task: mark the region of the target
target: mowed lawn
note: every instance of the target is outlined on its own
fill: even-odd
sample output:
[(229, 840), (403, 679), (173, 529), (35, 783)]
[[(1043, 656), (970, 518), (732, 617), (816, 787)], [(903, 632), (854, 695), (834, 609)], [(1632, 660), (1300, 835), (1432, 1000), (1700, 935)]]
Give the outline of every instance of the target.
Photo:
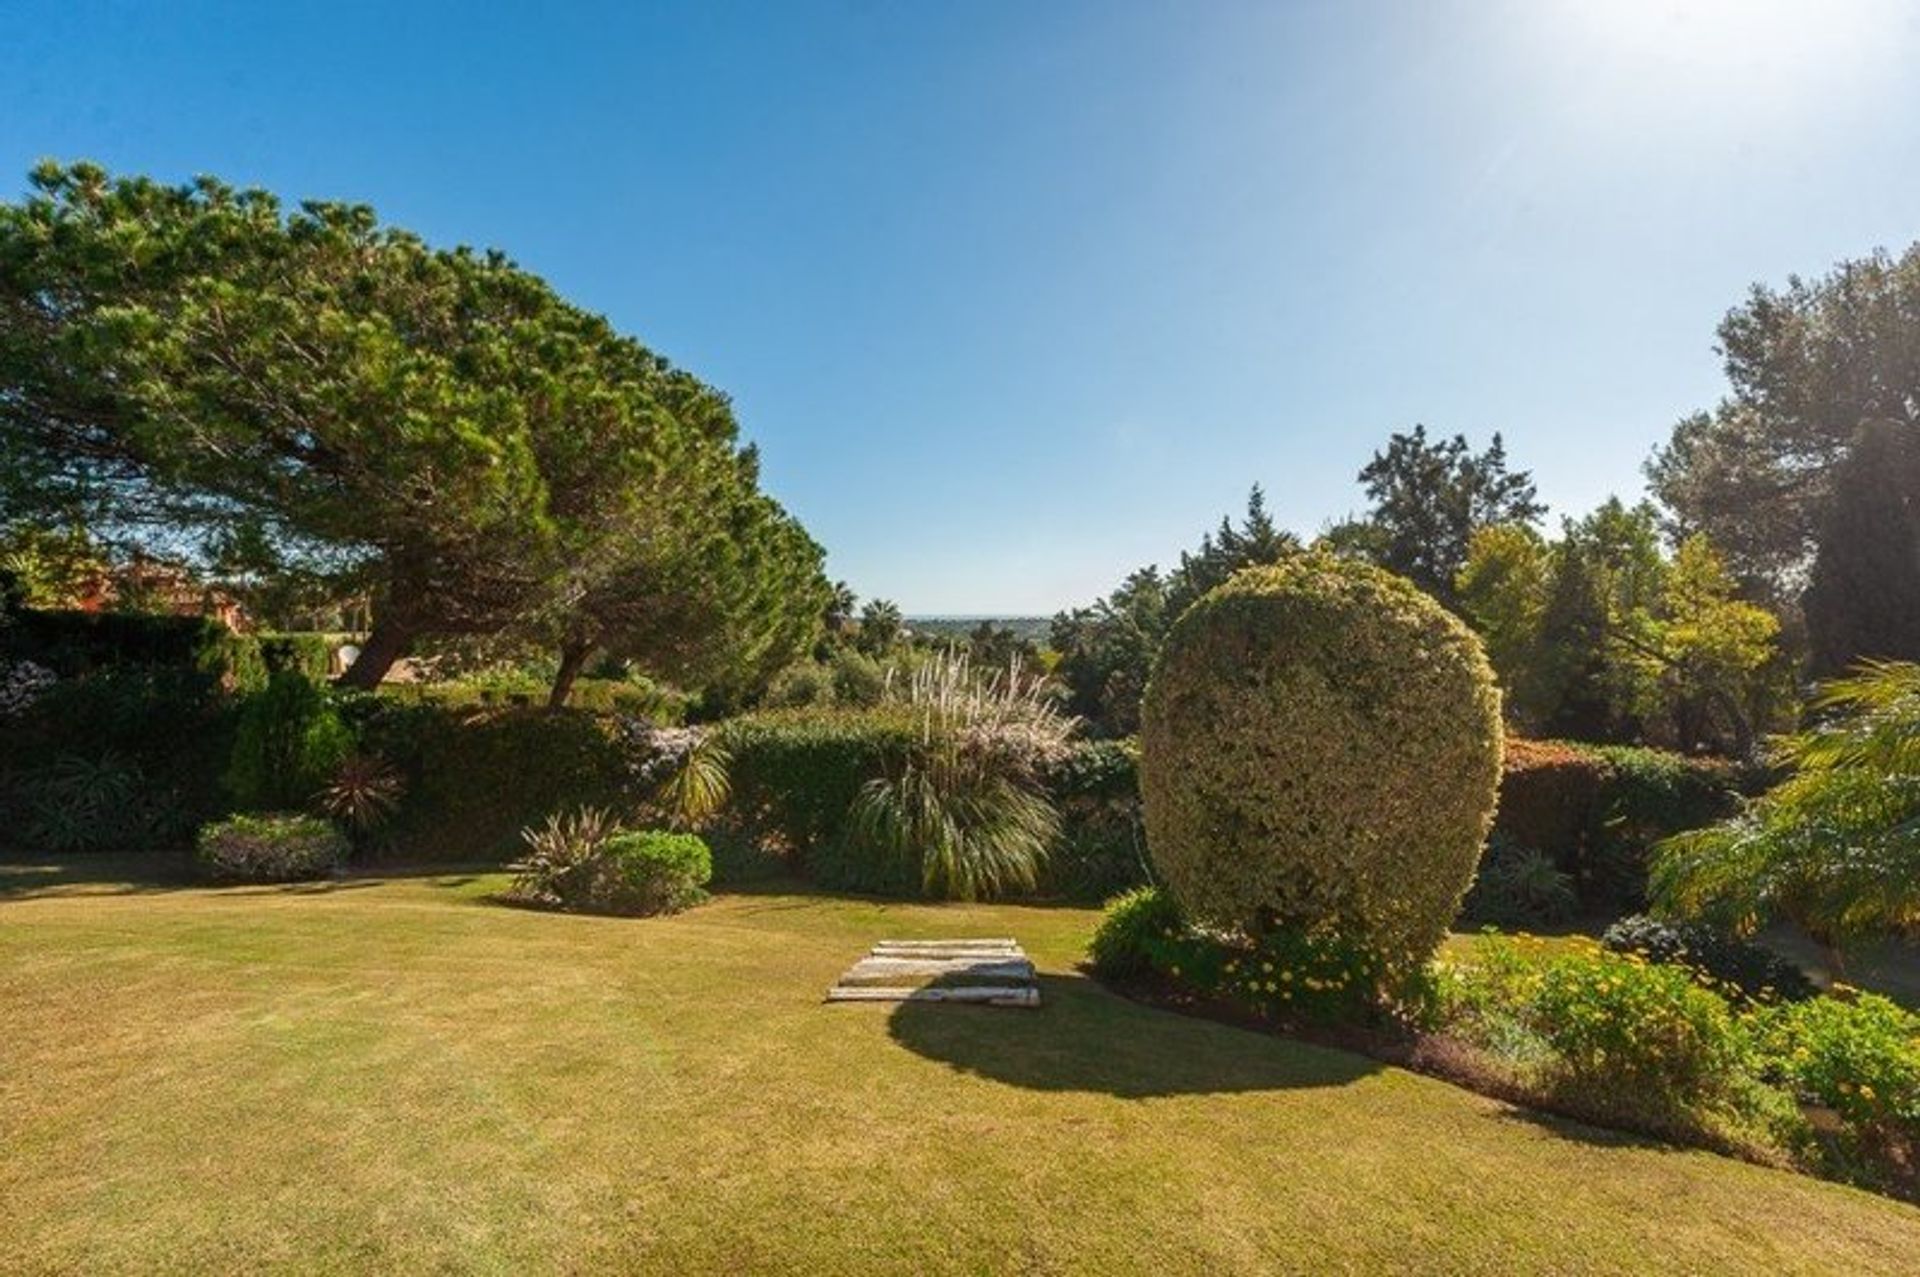
[[(1034, 907), (922, 907), (779, 892), (725, 896), (673, 920), (627, 921), (541, 914), (489, 904), (500, 877), (361, 879), (297, 890), (80, 885), (0, 866), (0, 1269), (10, 1272), (292, 1271), (995, 1272), (1906, 1272), (1920, 1271), (1920, 1210), (1802, 1177), (1539, 1119), (1444, 1084), (1346, 1055), (1139, 1007), (1074, 972), (1094, 913)], [(1044, 1010), (821, 1004), (823, 990), (875, 938), (1011, 934), (1044, 968)]]

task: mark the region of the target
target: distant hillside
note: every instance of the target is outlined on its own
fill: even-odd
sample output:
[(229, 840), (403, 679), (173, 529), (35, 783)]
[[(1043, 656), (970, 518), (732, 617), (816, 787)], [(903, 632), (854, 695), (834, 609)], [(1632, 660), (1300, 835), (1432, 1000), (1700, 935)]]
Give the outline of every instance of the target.
[(1043, 616), (1013, 617), (977, 616), (918, 616), (905, 618), (906, 627), (917, 633), (964, 637), (978, 626), (983, 620), (991, 622), (996, 628), (1010, 629), (1019, 637), (1035, 642), (1044, 642), (1047, 636), (1051, 618)]

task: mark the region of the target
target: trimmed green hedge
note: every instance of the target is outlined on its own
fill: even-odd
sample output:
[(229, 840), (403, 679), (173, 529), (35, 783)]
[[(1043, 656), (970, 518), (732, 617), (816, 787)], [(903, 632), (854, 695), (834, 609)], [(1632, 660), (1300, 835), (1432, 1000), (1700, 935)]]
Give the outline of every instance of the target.
[(1574, 882), (1581, 910), (1588, 913), (1617, 913), (1645, 907), (1647, 848), (1670, 834), (1711, 824), (1732, 813), (1758, 777), (1723, 760), (1689, 757), (1657, 749), (1551, 741), (1508, 740), (1494, 832), (1512, 843), (1546, 853)]
[(0, 661), (31, 661), (54, 672), (58, 681), (0, 731), (0, 841), (39, 851), (147, 850), (184, 845), (196, 827), (227, 810), (221, 779), (231, 750), (238, 700), (266, 682), (257, 643), (207, 619), (164, 616), (25, 611), (0, 628)]
[(265, 685), (267, 671), (258, 641), (209, 618), (127, 613), (26, 610), (0, 630), (0, 655), (33, 661), (51, 669), (63, 679), (81, 677), (96, 671), (131, 667), (195, 672), (227, 691), (250, 692)]
[(388, 857), (406, 860), (463, 862), (504, 860), (518, 854), (522, 829), (538, 824), (553, 812), (588, 805), (624, 808), (631, 798), (626, 756), (611, 721), (585, 712), (536, 709), (457, 710), (364, 694), (346, 701), (342, 709), (358, 729), (362, 749), (400, 768), (406, 780), (395, 817), (381, 830)]
[(1136, 740), (1082, 741), (1047, 770), (1042, 783), (1061, 813), (1061, 835), (1042, 867), (1036, 895), (1098, 904), (1150, 880), (1138, 785), (1139, 748)]
[(716, 728), (728, 754), (731, 791), (727, 818), (748, 836), (775, 847), (795, 867), (828, 888), (892, 895), (918, 894), (919, 866), (880, 860), (857, 849), (848, 837), (851, 809), (862, 788), (889, 763), (904, 757), (918, 739), (919, 729), (910, 715), (886, 709), (846, 711), (806, 708), (752, 714), (725, 721)]

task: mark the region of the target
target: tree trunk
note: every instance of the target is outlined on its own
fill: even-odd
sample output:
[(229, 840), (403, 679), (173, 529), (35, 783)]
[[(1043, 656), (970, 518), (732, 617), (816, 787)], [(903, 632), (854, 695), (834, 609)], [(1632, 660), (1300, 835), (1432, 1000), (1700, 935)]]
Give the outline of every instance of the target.
[(1756, 744), (1753, 728), (1741, 706), (1731, 695), (1717, 688), (1711, 695), (1720, 705), (1727, 719), (1734, 736), (1733, 747), (1736, 756), (1744, 760), (1754, 757)]
[(573, 686), (592, 649), (591, 643), (569, 642), (561, 646), (559, 667), (548, 700), (548, 707), (554, 709), (565, 707)]
[(339, 686), (370, 691), (379, 685), (396, 661), (405, 655), (413, 636), (411, 630), (392, 621), (376, 619), (371, 631), (356, 660), (338, 679)]

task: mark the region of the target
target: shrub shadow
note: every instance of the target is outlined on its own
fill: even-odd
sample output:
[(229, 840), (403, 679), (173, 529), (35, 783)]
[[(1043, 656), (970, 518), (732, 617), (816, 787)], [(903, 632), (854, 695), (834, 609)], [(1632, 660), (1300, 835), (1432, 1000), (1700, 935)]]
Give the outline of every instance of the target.
[(1032, 1090), (1094, 1092), (1128, 1099), (1341, 1086), (1385, 1067), (1366, 1057), (1156, 1009), (1123, 999), (1083, 976), (1040, 975), (1041, 1007), (1032, 1010), (932, 1002), (902, 1002), (890, 1013), (889, 1032), (895, 1042), (914, 1053), (972, 1075)]
[(190, 852), (96, 853), (54, 857), (13, 852), (0, 855), (0, 900), (56, 892), (105, 895), (127, 895), (179, 890), (204, 885), (196, 879)]

